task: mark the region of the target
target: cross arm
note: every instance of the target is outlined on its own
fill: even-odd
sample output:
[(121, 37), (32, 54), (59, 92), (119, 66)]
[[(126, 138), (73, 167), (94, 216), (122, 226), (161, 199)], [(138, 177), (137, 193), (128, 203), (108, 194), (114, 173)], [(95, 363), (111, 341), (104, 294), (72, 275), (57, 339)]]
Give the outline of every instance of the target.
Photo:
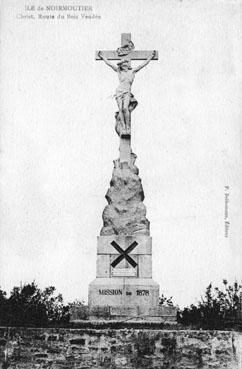
[(118, 71), (118, 67), (114, 64), (109, 61), (104, 54), (100, 51), (99, 53), (98, 51), (98, 56), (99, 56), (101, 60), (103, 60), (106, 64), (107, 65), (110, 67), (116, 72)]
[(124, 252), (124, 250), (114, 241), (112, 241), (111, 244), (120, 254), (123, 254)]
[[(118, 56), (117, 52), (114, 50), (109, 50), (111, 51), (106, 50), (102, 51), (102, 52), (106, 59), (111, 60), (119, 60), (127, 58), (127, 59), (136, 60), (144, 60), (148, 58), (151, 54), (153, 50), (139, 51), (141, 50), (135, 50), (131, 52), (127, 55), (122, 57)], [(99, 57), (98, 52), (100, 51), (96, 51), (95, 56), (95, 60), (103, 60)], [(156, 50), (155, 55), (152, 59), (153, 60), (158, 60), (158, 50), (157, 52)]]
[(146, 66), (147, 65), (148, 65), (153, 58), (155, 54), (155, 51), (153, 51), (151, 55), (141, 64), (132, 70), (136, 73)]
[(132, 250), (133, 252), (133, 250), (138, 244), (135, 240), (125, 251), (126, 253), (130, 253)]
[(111, 264), (112, 267), (115, 268), (117, 264), (118, 265), (124, 258), (124, 255), (122, 254), (123, 255), (119, 255)]
[(119, 256), (111, 263), (111, 265), (114, 269), (124, 258), (130, 263), (130, 265), (134, 268), (138, 265), (135, 260), (130, 257), (130, 256), (126, 254), (123, 254)]

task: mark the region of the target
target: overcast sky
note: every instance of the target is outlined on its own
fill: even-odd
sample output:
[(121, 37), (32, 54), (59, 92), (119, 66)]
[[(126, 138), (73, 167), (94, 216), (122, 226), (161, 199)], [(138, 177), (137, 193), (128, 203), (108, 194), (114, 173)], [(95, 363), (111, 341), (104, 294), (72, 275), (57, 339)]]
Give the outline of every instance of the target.
[[(133, 86), (133, 92), (139, 104), (132, 116), (132, 148), (136, 155), (145, 194), (145, 203), (153, 240), (153, 277), (160, 285), (160, 290), (182, 306), (196, 302), (211, 281), (218, 286), (225, 277), (232, 283), (235, 279), (242, 281), (242, 242), (241, 146), (242, 48), (241, 1), (170, 0), (76, 1), (70, 0), (67, 4), (92, 5), (93, 12), (54, 12), (25, 11), (24, 5), (67, 5), (63, 2), (3, 0), (1, 18), (2, 37), (1, 138), (1, 183), (0, 286), (7, 291), (17, 285), (35, 280), (41, 288), (53, 284), (66, 300), (87, 299), (88, 284), (95, 278), (96, 258), (96, 239), (102, 226), (102, 212), (106, 203), (105, 196), (112, 174), (113, 162), (118, 156), (119, 139), (114, 130), (114, 113), (117, 109), (113, 95), (118, 82), (116, 74), (102, 62), (94, 59), (96, 49), (113, 50), (120, 46), (121, 32), (130, 32), (136, 49), (159, 50), (159, 61), (153, 61), (137, 74)], [(228, 237), (225, 237), (225, 192), (228, 192)], [(78, 19), (57, 19), (58, 14), (78, 14)], [(38, 13), (45, 15), (54, 14), (56, 19), (38, 19)], [(82, 13), (99, 16), (92, 19), (81, 18)], [(26, 19), (21, 16), (32, 13), (36, 19)]]

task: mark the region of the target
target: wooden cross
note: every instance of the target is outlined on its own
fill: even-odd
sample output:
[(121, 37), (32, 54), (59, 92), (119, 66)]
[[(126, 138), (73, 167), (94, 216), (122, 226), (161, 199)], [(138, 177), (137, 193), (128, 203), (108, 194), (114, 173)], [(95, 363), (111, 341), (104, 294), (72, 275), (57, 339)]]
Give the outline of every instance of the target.
[[(126, 46), (131, 44), (130, 51), (128, 46), (127, 49), (127, 53), (120, 54), (118, 50), (107, 50), (101, 51), (104, 57), (109, 60), (121, 60), (123, 59), (131, 61), (132, 60), (146, 60), (151, 54), (153, 50), (135, 50), (132, 48), (131, 33), (122, 33), (121, 36), (121, 49), (125, 49), (125, 45)], [(131, 135), (120, 135), (120, 145), (119, 149), (120, 153), (120, 162), (122, 163), (126, 162), (130, 164), (132, 159), (131, 158), (131, 152), (132, 154), (131, 145)], [(155, 51), (155, 54), (152, 60), (158, 60), (158, 51)], [(98, 56), (99, 51), (96, 51), (95, 60), (103, 60)]]
[[(123, 56), (119, 56), (116, 50), (104, 50), (102, 52), (107, 59), (110, 60), (120, 60), (126, 58), (124, 59), (135, 60), (146, 60), (150, 55), (153, 50), (135, 50), (131, 51), (128, 55)], [(131, 34), (129, 33), (122, 33), (121, 36), (121, 47), (125, 46), (130, 40), (131, 42)], [(152, 60), (158, 60), (158, 51), (156, 51), (156, 53)], [(96, 51), (95, 60), (101, 60), (101, 59), (98, 55), (98, 51)]]

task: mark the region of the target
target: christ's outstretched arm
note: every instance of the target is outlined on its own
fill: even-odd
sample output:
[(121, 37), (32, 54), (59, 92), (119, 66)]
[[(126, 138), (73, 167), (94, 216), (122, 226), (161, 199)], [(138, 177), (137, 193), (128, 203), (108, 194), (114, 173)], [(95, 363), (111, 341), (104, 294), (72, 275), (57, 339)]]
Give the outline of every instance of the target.
[(155, 55), (156, 53), (156, 51), (154, 50), (151, 55), (146, 59), (148, 60), (144, 60), (146, 61), (137, 67), (133, 69), (133, 72), (137, 73), (135, 72), (137, 72), (147, 65), (152, 59)]
[(118, 68), (118, 67), (107, 60), (101, 51), (99, 51), (98, 54), (99, 57), (109, 66), (116, 72), (117, 72)]

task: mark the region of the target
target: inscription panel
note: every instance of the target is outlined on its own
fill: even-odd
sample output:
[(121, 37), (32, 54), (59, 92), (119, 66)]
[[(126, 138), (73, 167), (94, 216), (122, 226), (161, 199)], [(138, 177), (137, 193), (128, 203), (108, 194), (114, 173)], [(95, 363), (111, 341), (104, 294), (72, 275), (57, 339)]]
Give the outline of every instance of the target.
[[(134, 267), (130, 265), (128, 261), (124, 259), (117, 265), (114, 267), (112, 266), (114, 261), (118, 258), (117, 257), (116, 255), (111, 255), (110, 260), (110, 276), (113, 277), (137, 277), (138, 275), (138, 265)], [(136, 255), (132, 255), (132, 259), (138, 264), (138, 256)]]
[(111, 268), (111, 276), (124, 277), (136, 277), (137, 275), (137, 268), (119, 268), (115, 267), (117, 268)]
[[(121, 289), (99, 289), (99, 295), (112, 295), (114, 296), (119, 295), (123, 295), (123, 292), (125, 292)], [(150, 291), (146, 289), (138, 289), (140, 290), (136, 290), (136, 295), (139, 296), (148, 296), (150, 295)], [(130, 291), (126, 291), (126, 295), (132, 295), (132, 292)]]
[(138, 290), (136, 292), (138, 297), (139, 296), (149, 296), (150, 295), (150, 291), (148, 290)]
[(123, 293), (122, 289), (99, 289), (99, 295), (122, 295)]

